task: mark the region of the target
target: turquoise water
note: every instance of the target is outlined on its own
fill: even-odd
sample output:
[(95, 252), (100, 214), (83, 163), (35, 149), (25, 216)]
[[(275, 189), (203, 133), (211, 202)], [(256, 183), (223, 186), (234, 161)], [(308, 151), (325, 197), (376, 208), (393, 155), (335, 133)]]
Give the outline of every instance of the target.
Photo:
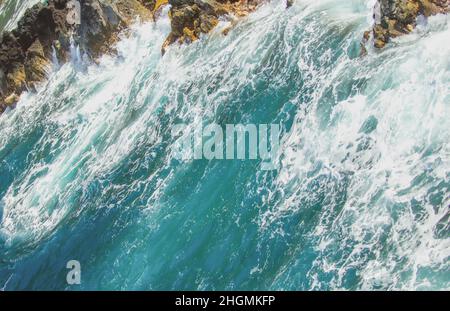
[[(357, 58), (360, 38), (370, 24), (370, 1), (299, 1), (287, 12), (282, 2), (273, 1), (239, 23), (225, 38), (219, 31), (228, 25), (223, 21), (214, 33), (189, 46), (172, 47), (163, 58), (159, 50), (170, 29), (167, 17), (154, 24), (135, 25), (129, 37), (118, 42), (118, 56), (106, 56), (97, 64), (88, 64), (74, 57), (72, 62), (55, 68), (37, 93), (25, 93), (15, 109), (0, 116), (0, 287), (6, 290), (29, 289), (87, 290), (100, 289), (163, 290), (186, 289), (192, 290), (273, 289), (294, 290), (365, 289), (450, 289), (449, 185), (450, 44), (449, 17), (436, 16), (410, 36), (400, 38), (383, 51), (369, 51), (368, 57)], [(177, 161), (173, 155), (172, 125), (180, 123), (196, 125), (202, 121), (222, 124), (280, 124), (283, 129), (279, 171), (261, 171), (259, 161)], [(81, 285), (66, 284), (66, 262), (77, 259), (81, 265)]]

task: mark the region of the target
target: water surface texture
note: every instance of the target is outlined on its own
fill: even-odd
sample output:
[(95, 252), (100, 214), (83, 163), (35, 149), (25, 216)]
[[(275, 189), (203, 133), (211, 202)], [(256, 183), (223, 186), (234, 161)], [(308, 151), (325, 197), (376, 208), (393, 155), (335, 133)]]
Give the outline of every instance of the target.
[[(369, 51), (368, 57), (357, 57), (362, 33), (370, 27), (371, 0), (302, 0), (286, 11), (284, 2), (273, 1), (240, 22), (226, 37), (221, 34), (222, 23), (212, 34), (188, 46), (172, 47), (162, 58), (160, 49), (170, 29), (168, 18), (137, 26), (117, 44), (118, 56), (104, 56), (98, 64), (89, 64), (74, 55), (72, 62), (55, 68), (37, 93), (24, 93), (16, 108), (0, 116), (0, 288), (7, 290), (29, 289), (52, 290), (275, 290), (450, 289), (449, 189), (450, 185), (450, 17), (435, 16), (408, 36), (400, 38), (381, 51)], [(263, 171), (259, 161), (178, 161), (173, 153), (172, 125), (180, 123), (195, 125), (202, 122), (225, 124), (280, 124), (283, 129), (279, 170)], [(6, 1), (1, 10), (1, 26), (8, 24), (34, 1)], [(66, 284), (66, 262), (78, 259), (82, 268), (80, 285)], [(14, 13), (8, 13), (6, 5), (14, 7)]]

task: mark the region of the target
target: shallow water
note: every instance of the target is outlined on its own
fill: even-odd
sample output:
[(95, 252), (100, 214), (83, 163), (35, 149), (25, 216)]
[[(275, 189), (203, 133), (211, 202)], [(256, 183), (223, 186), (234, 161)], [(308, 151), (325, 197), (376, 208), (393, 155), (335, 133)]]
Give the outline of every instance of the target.
[[(225, 38), (220, 32), (224, 22), (214, 33), (188, 46), (172, 47), (163, 58), (159, 50), (170, 29), (167, 17), (154, 24), (135, 25), (130, 36), (118, 42), (119, 56), (104, 56), (98, 65), (77, 60), (55, 69), (37, 92), (24, 94), (16, 108), (0, 116), (0, 288), (7, 289), (275, 289), (296, 290), (351, 289), (449, 289), (449, 214), (450, 156), (448, 116), (450, 112), (450, 41), (449, 17), (437, 16), (410, 36), (400, 38), (382, 51), (369, 51), (368, 57), (357, 58), (360, 38), (371, 22), (369, 1), (299, 1), (287, 12), (282, 2), (273, 1), (239, 23)], [(177, 161), (173, 154), (172, 125), (180, 123), (195, 124), (212, 121), (221, 124), (280, 124), (283, 129), (279, 171), (261, 171), (260, 161)], [(82, 285), (70, 286), (66, 284), (66, 262), (77, 259), (82, 265)]]

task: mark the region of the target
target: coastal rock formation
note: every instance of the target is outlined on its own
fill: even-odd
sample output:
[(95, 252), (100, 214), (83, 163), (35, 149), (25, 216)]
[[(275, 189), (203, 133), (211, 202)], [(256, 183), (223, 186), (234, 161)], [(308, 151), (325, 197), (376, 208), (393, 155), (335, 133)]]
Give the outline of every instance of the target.
[(158, 14), (159, 13), (161, 8), (165, 5), (168, 4), (168, 0), (141, 0), (142, 4), (151, 12), (153, 18), (155, 18)]
[(167, 47), (175, 42), (182, 43), (191, 42), (197, 40), (201, 34), (209, 33), (218, 23), (220, 17), (233, 16), (241, 17), (246, 15), (255, 10), (259, 4), (264, 1), (258, 0), (212, 0), (208, 1), (200, 0), (169, 0), (168, 2), (171, 6), (169, 13), (171, 20), (171, 32), (163, 45), (162, 52), (164, 53)]
[(163, 50), (169, 45), (177, 41), (181, 43), (197, 40), (201, 33), (207, 33), (218, 24), (219, 13), (211, 4), (198, 0), (169, 0), (171, 7), (169, 14), (171, 21), (171, 31), (163, 46)]
[(62, 43), (68, 40), (60, 34), (68, 33), (70, 27), (64, 22), (62, 22), (65, 8), (60, 6), (60, 2), (53, 2), (47, 6), (39, 4), (28, 10), (19, 22), (17, 27), (14, 31), (3, 33), (0, 44), (0, 112), (4, 110), (6, 105), (10, 105), (14, 103), (11, 99), (17, 97), (27, 86), (28, 79), (33, 84), (45, 74), (46, 61), (43, 59), (49, 59), (52, 52), (51, 47), (54, 40), (61, 40)]
[(364, 35), (363, 43), (366, 44), (372, 36), (374, 45), (377, 48), (383, 48), (389, 42), (391, 38), (395, 38), (413, 31), (417, 25), (417, 18), (420, 16), (427, 17), (442, 13), (448, 13), (450, 10), (450, 0), (379, 0), (376, 4), (374, 10), (374, 18), (375, 22), (372, 31), (366, 32)]
[[(163, 54), (168, 46), (174, 43), (188, 43), (199, 39), (202, 34), (206, 34), (216, 27), (220, 19), (229, 19), (233, 25), (237, 18), (248, 15), (266, 0), (49, 0), (44, 3), (40, 3), (27, 10), (14, 31), (3, 33), (0, 39), (0, 113), (16, 102), (23, 91), (35, 89), (38, 83), (44, 80), (52, 64), (51, 60), (57, 59), (59, 63), (65, 63), (70, 57), (70, 51), (76, 44), (83, 55), (95, 59), (104, 54), (110, 52), (114, 42), (118, 39), (119, 33), (137, 19), (144, 20), (156, 19), (164, 5), (170, 4), (169, 16), (171, 23), (171, 31), (163, 45), (162, 50)], [(448, 13), (450, 9), (450, 0), (378, 0), (374, 10), (375, 23), (372, 30), (365, 32), (361, 49), (364, 54), (367, 42), (372, 42), (376, 48), (382, 48), (393, 38), (409, 33), (416, 27), (418, 16), (427, 17), (441, 13)], [(286, 7), (293, 5), (293, 0), (286, 0)], [(223, 31), (226, 36), (231, 26)]]
[(10, 32), (4, 32), (0, 39), (0, 113), (17, 101), (19, 95), (26, 89), (34, 89), (36, 84), (44, 80), (50, 67), (52, 59), (56, 57), (60, 63), (66, 62), (70, 56), (71, 45), (78, 45), (82, 53), (94, 59), (109, 51), (113, 43), (117, 40), (119, 32), (131, 23), (138, 17), (145, 19), (151, 18), (151, 14), (142, 4), (139, 0), (118, 0), (114, 1), (98, 0), (48, 0), (46, 4), (40, 3), (27, 10), (19, 22), (16, 29)]
[(27, 85), (32, 88), (35, 88), (37, 83), (44, 80), (50, 67), (50, 62), (47, 58), (45, 54), (44, 48), (41, 43), (39, 39), (36, 39), (33, 44), (29, 47), (27, 51), (24, 65), (25, 75), (24, 75)]

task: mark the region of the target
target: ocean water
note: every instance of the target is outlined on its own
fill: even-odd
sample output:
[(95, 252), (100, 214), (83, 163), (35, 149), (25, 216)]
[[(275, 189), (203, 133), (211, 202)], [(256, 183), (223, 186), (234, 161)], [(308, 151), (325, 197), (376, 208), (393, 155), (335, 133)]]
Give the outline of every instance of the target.
[[(228, 24), (223, 21), (213, 33), (188, 46), (174, 46), (162, 57), (159, 49), (170, 30), (168, 18), (162, 18), (155, 23), (138, 24), (117, 44), (118, 56), (105, 56), (96, 64), (88, 63), (74, 54), (72, 63), (55, 67), (36, 93), (24, 93), (16, 107), (0, 117), (0, 288), (4, 290), (32, 289), (47, 290), (354, 290), (403, 290), (450, 289), (449, 189), (450, 185), (450, 27), (449, 16), (434, 16), (410, 35), (398, 39), (381, 51), (369, 50), (368, 57), (358, 57), (360, 39), (371, 24), (371, 0), (300, 0), (288, 11), (282, 1), (272, 1), (238, 23), (226, 37), (220, 33)], [(263, 171), (258, 160), (179, 161), (174, 157), (171, 127), (179, 123), (195, 125), (204, 122), (223, 124), (279, 124), (283, 128), (278, 170)], [(78, 260), (81, 265), (81, 285), (68, 285), (66, 279), (68, 260)], [(19, 12), (33, 1), (18, 1), (13, 15), (4, 15), (12, 25)]]

